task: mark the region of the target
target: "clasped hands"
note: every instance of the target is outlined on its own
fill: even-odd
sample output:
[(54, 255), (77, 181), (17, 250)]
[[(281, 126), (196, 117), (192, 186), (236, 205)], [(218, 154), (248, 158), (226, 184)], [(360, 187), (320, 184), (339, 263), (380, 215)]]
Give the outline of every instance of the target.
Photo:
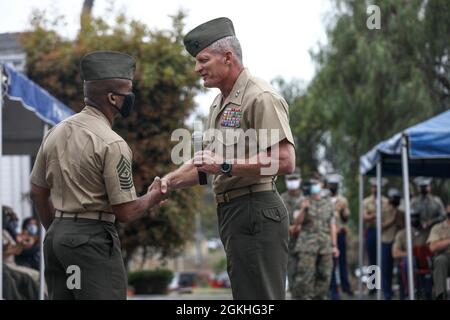
[(155, 209), (160, 207), (164, 205), (168, 202), (168, 183), (167, 179), (161, 178), (158, 176), (156, 176), (153, 181), (151, 185), (148, 187), (146, 196), (148, 196), (148, 212), (150, 216), (153, 216), (152, 212), (154, 208)]
[[(207, 150), (195, 152), (193, 160), (191, 160), (193, 165), (197, 168), (198, 171), (207, 173), (208, 174), (220, 174), (220, 166), (224, 160), (221, 156), (212, 152), (212, 151)], [(149, 187), (148, 186), (147, 194), (149, 194), (149, 205), (150, 209), (158, 208), (168, 202), (167, 198), (168, 194), (171, 189), (170, 185), (170, 181), (166, 177), (162, 178), (157, 176)]]

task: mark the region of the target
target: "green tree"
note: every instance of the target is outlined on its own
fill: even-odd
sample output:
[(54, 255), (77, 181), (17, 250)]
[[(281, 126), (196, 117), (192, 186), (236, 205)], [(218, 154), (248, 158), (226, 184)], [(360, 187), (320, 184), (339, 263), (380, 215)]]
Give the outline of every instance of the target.
[[(180, 12), (173, 16), (173, 30), (151, 30), (141, 22), (127, 18), (124, 14), (117, 14), (114, 24), (109, 24), (102, 18), (96, 18), (89, 15), (82, 15), (82, 29), (74, 40), (62, 38), (54, 29), (62, 20), (50, 21), (43, 12), (34, 12), (32, 22), (32, 31), (23, 35), (23, 44), (27, 54), (27, 75), (76, 111), (80, 111), (84, 107), (83, 98), (83, 86), (79, 71), (79, 61), (87, 52), (97, 50), (111, 50), (125, 52), (137, 58), (137, 65), (133, 89), (136, 95), (136, 111), (128, 119), (116, 119), (115, 129), (128, 143), (133, 151), (133, 172), (136, 189), (139, 194), (145, 192), (155, 176), (161, 176), (175, 168), (170, 157), (172, 145), (171, 134), (175, 129), (185, 127), (184, 122), (194, 108), (194, 96), (200, 89), (199, 82), (193, 70), (193, 61), (185, 52), (182, 42), (184, 13)], [(125, 225), (122, 231), (122, 242), (126, 261), (130, 258), (137, 248), (142, 246), (146, 253), (159, 254), (163, 257), (174, 255), (182, 249), (184, 242), (192, 237), (194, 216), (198, 206), (201, 193), (199, 187), (175, 192), (170, 197), (169, 204), (158, 209), (158, 213), (154, 219), (147, 217)]]

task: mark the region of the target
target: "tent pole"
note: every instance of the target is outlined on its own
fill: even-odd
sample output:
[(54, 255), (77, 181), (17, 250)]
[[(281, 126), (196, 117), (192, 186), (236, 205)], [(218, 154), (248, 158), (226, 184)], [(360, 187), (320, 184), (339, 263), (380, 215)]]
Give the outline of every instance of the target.
[(363, 176), (361, 173), (359, 176), (359, 225), (358, 230), (359, 236), (359, 256), (358, 254), (359, 260), (359, 265), (360, 275), (358, 287), (359, 293), (359, 299), (362, 299), (363, 275), (363, 255), (364, 251), (363, 250), (364, 246), (363, 225), (363, 205), (364, 183)]
[(408, 284), (409, 300), (415, 300), (414, 293), (413, 268), (412, 249), (412, 235), (411, 231), (410, 210), (409, 178), (408, 153), (408, 144), (406, 135), (402, 135), (402, 161), (403, 183), (403, 190), (405, 206), (405, 223), (407, 251), (408, 279)]
[[(40, 228), (40, 287), (39, 296), (40, 300), (44, 300), (45, 298), (45, 278), (44, 274), (45, 272), (44, 251), (44, 243), (43, 243), (45, 236), (46, 232), (45, 229), (41, 223)], [(43, 132), (43, 136), (44, 138), (49, 129), (49, 125), (45, 123)]]
[[(0, 183), (2, 178), (1, 174), (3, 166), (2, 167), (3, 154), (2, 143), (3, 135), (2, 137), (3, 130), (2, 126), (3, 104), (3, 66), (4, 65), (0, 64)], [(0, 245), (0, 300), (3, 300), (3, 245)], [(3, 229), (3, 202), (2, 195), (3, 193), (0, 189), (0, 206), (2, 209), (2, 214), (0, 214), (0, 225)], [(3, 244), (3, 231), (0, 234), (0, 244)]]
[[(381, 194), (382, 194), (381, 190), (382, 186), (381, 181), (382, 172), (381, 160), (381, 156), (377, 163), (376, 169), (377, 181), (377, 187), (376, 210), (376, 242), (377, 240), (376, 247), (376, 256), (377, 266), (380, 268), (377, 270), (381, 270), (382, 257), (381, 256), (381, 237), (382, 221), (381, 217), (382, 201)], [(377, 288), (377, 300), (381, 300), (381, 290)], [(376, 274), (375, 280), (376, 279), (375, 283), (378, 284), (379, 274)]]

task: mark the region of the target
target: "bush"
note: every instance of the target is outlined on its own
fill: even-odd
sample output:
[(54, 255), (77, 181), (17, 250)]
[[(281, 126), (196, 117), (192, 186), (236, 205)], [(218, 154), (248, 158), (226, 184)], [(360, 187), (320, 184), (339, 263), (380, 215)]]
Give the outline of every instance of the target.
[(128, 281), (129, 285), (133, 287), (135, 294), (163, 294), (167, 293), (167, 288), (173, 277), (173, 272), (167, 269), (157, 269), (155, 270), (141, 270), (143, 271), (130, 272), (128, 276)]

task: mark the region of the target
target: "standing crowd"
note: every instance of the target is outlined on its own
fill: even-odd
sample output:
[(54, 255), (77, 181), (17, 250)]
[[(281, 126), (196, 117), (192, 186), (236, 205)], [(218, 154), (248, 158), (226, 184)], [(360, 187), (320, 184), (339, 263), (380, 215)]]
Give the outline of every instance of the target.
[[(324, 179), (318, 178), (302, 181), (299, 169), (285, 178), (287, 190), (282, 197), (290, 215), (288, 277), (289, 289), (293, 299), (341, 299), (343, 293), (350, 297), (354, 296), (349, 279), (347, 256), (347, 243), (350, 230), (348, 224), (350, 213), (347, 199), (339, 193), (340, 176), (335, 174), (329, 175)], [(416, 177), (415, 182), (418, 192), (411, 197), (411, 222), (413, 253), (414, 287), (417, 299), (446, 299), (448, 295), (447, 280), (450, 275), (450, 205), (445, 206), (439, 197), (432, 194), (431, 186), (432, 178)], [(406, 235), (404, 217), (404, 206), (401, 192), (395, 188), (388, 188), (387, 197), (382, 196), (381, 265), (381, 288), (384, 299), (389, 300), (395, 298), (404, 299), (408, 296)], [(377, 190), (376, 179), (370, 179), (371, 193), (363, 202), (364, 239), (368, 265), (377, 265), (377, 255), (376, 204)], [(393, 285), (396, 281), (398, 285), (398, 296), (394, 295)], [(376, 289), (370, 289), (367, 294), (372, 295), (376, 294)], [(387, 179), (382, 179), (383, 187), (388, 183)]]

